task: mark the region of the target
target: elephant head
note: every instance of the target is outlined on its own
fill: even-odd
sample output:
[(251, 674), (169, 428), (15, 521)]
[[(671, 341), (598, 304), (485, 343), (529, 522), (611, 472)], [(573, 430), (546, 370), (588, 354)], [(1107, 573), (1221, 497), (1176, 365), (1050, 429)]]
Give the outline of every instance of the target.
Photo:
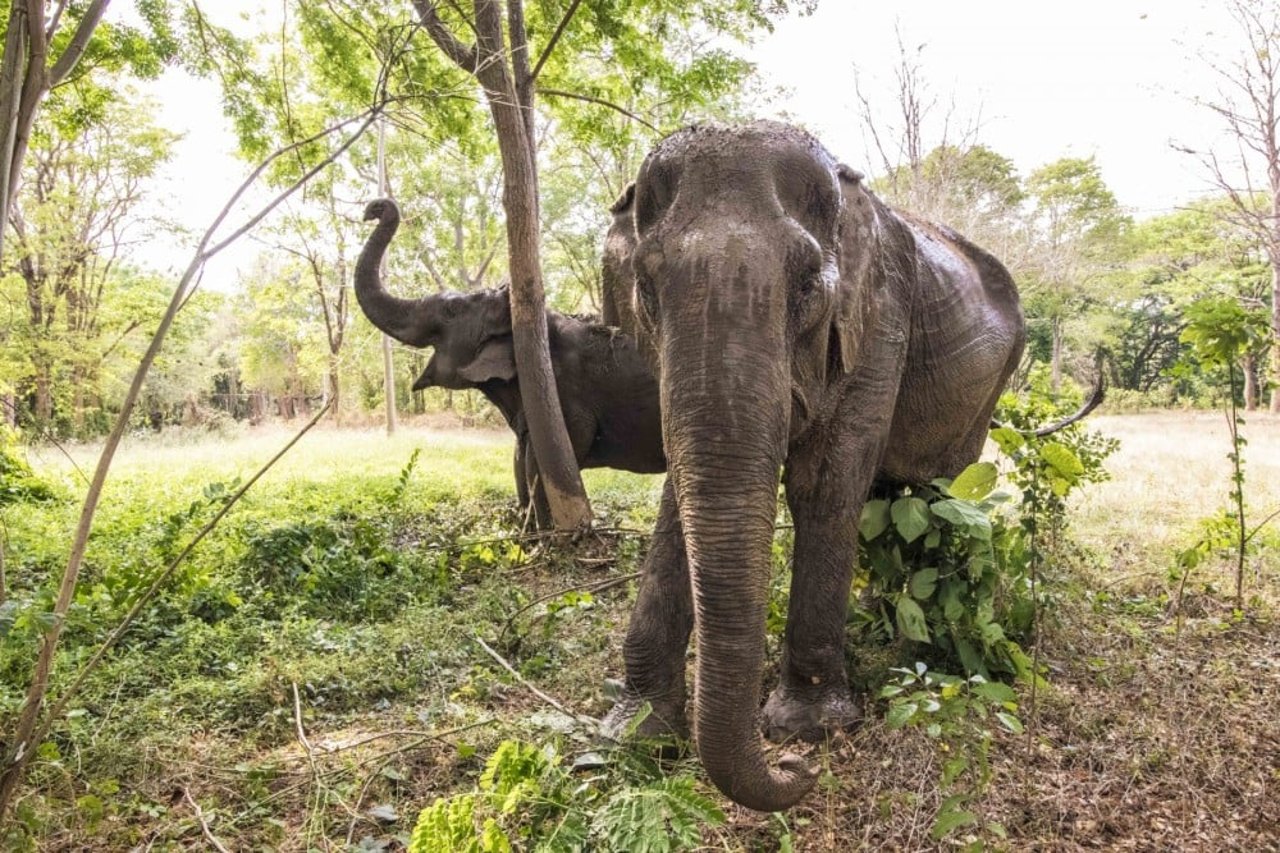
[(434, 346), (435, 351), (424, 372), (414, 384), (415, 391), (432, 385), (454, 389), (472, 388), (489, 381), (512, 381), (516, 376), (508, 296), (505, 288), (466, 294), (450, 292), (410, 300), (394, 296), (385, 290), (379, 271), (381, 260), (401, 220), (398, 206), (391, 199), (378, 199), (367, 204), (364, 220), (379, 220), (365, 244), (356, 263), (355, 292), (362, 310), (377, 328), (400, 342), (417, 347)]
[(869, 201), (843, 197), (861, 195), (856, 174), (839, 166), (817, 141), (790, 126), (761, 122), (741, 127), (699, 126), (679, 131), (660, 142), (643, 163), (635, 187), (634, 281), (637, 322), (659, 375), (664, 440), (687, 551), (693, 590), (697, 647), (695, 738), (703, 764), (717, 786), (739, 803), (766, 812), (790, 807), (808, 791), (814, 778), (801, 759), (785, 755), (776, 768), (766, 760), (756, 722), (765, 645), (765, 614), (780, 471), (794, 442), (801, 441), (827, 386), (854, 368), (861, 333), (874, 309), (871, 261), (875, 211)]
[(457, 390), (480, 387), (483, 383), (515, 381), (517, 375), (508, 294), (506, 287), (459, 295), (450, 293), (449, 322), (433, 340), (434, 352), (421, 376), (413, 384), (414, 391), (434, 386)]

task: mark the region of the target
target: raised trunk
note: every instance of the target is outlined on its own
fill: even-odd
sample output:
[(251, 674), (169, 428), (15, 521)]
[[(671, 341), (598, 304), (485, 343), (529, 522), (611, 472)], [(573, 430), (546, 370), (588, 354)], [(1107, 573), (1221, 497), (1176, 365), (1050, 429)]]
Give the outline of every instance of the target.
[(367, 240), (357, 260), (354, 277), (354, 288), (358, 302), (363, 312), (379, 330), (401, 342), (412, 346), (421, 347), (432, 344), (431, 328), (436, 325), (440, 297), (429, 296), (421, 299), (405, 299), (394, 296), (387, 292), (381, 279), (380, 266), (385, 251), (400, 222), (400, 214), (396, 204), (386, 198), (369, 203), (364, 218), (380, 220)]

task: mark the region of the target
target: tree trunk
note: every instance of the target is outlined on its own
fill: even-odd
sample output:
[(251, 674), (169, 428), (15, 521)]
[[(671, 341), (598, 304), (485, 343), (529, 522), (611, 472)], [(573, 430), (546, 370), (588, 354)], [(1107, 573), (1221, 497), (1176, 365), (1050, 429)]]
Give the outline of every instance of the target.
[(1277, 250), (1272, 255), (1272, 338), (1270, 355), (1271, 365), (1271, 379), (1273, 387), (1270, 403), (1270, 413), (1280, 413), (1280, 263), (1276, 263), (1280, 258), (1280, 193), (1273, 197), (1272, 211), (1276, 218), (1275, 246)]
[(1051, 393), (1056, 396), (1060, 392), (1062, 376), (1063, 344), (1063, 331), (1061, 319), (1054, 317), (1051, 322), (1052, 339), (1051, 362)]
[(506, 3), (511, 52), (506, 52), (501, 4), (493, 0), (475, 0), (475, 46), (464, 45), (440, 22), (434, 2), (416, 0), (415, 4), (426, 28), (439, 49), (481, 83), (494, 121), (504, 174), (503, 202), (506, 219), (510, 275), (510, 298), (516, 366), (533, 450), (557, 530), (570, 530), (590, 525), (592, 514), (565, 425), (550, 361), (543, 284), (540, 265), (536, 157), (533, 134), (533, 82), (523, 21), (523, 0), (510, 0)]
[(1256, 356), (1251, 353), (1246, 353), (1241, 360), (1242, 373), (1244, 378), (1243, 387), (1244, 406), (1246, 411), (1252, 412), (1257, 410), (1260, 399), (1258, 377), (1258, 365)]
[(338, 353), (331, 352), (328, 360), (327, 389), (332, 412), (332, 417), (335, 423), (340, 425), (342, 421), (341, 408), (341, 396)]

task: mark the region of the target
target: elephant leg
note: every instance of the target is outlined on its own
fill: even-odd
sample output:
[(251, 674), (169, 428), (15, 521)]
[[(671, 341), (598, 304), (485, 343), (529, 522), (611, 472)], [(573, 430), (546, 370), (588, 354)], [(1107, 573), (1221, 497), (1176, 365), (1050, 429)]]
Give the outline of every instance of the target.
[(643, 569), (638, 596), (624, 645), (626, 673), (624, 693), (604, 721), (603, 729), (606, 735), (616, 738), (626, 729), (644, 703), (648, 701), (652, 711), (639, 727), (639, 733), (646, 736), (672, 734), (687, 737), (685, 658), (693, 623), (693, 603), (683, 532), (679, 519), (672, 480), (668, 478), (664, 486), (658, 519)]
[(517, 435), (514, 458), (514, 474), (517, 499), (521, 518), (525, 516), (528, 510), (530, 499), (530, 494), (527, 473), (528, 440), (526, 435)]
[(827, 457), (820, 447), (789, 461), (785, 478), (787, 499), (795, 526), (792, 581), (779, 684), (766, 703), (763, 722), (766, 735), (776, 741), (789, 739), (820, 740), (828, 733), (856, 725), (861, 715), (853, 699), (847, 680), (844, 651), (847, 606), (856, 559), (859, 515), (870, 488), (875, 466), (883, 441), (866, 438), (878, 432), (871, 428), (852, 441), (831, 443), (847, 451)]

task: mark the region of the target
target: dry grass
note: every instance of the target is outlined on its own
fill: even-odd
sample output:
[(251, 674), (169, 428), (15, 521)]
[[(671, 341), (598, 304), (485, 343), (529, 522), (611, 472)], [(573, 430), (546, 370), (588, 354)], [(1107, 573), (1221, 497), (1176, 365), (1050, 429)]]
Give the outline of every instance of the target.
[[(1193, 577), (1180, 633), (1172, 614), (1174, 554), (1195, 540), (1197, 519), (1225, 507), (1229, 473), (1227, 429), (1220, 413), (1164, 414), (1094, 418), (1090, 426), (1123, 441), (1108, 465), (1114, 479), (1089, 489), (1073, 510), (1073, 534), (1094, 557), (1070, 568), (1070, 587), (1054, 625), (1043, 636), (1040, 651), (1051, 681), (1033, 709), (1022, 697), (1027, 736), (1001, 735), (992, 754), (994, 779), (980, 811), (1009, 830), (1003, 846), (1013, 850), (1280, 850), (1280, 627), (1275, 620), (1280, 594), (1280, 555), (1274, 545), (1253, 559), (1245, 593), (1254, 600), (1244, 619), (1234, 618), (1229, 606), (1230, 568), (1226, 563), (1201, 566)], [(829, 746), (825, 755), (839, 787), (812, 798), (797, 812), (810, 822), (799, 834), (805, 850), (928, 850), (954, 847), (928, 839), (938, 801), (939, 753), (920, 732), (890, 732), (877, 720)], [(1255, 414), (1246, 428), (1247, 495), (1257, 522), (1280, 505), (1280, 418)]]

